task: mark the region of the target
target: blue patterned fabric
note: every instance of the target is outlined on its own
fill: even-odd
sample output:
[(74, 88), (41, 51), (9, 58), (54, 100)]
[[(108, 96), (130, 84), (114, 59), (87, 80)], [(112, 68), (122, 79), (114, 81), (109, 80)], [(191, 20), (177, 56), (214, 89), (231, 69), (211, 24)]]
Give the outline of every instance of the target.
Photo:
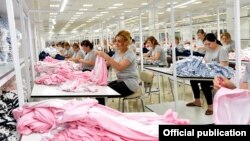
[[(9, 32), (6, 40), (8, 44), (9, 48), (9, 53), (5, 54), (3, 54), (3, 51), (2, 53), (0, 48), (0, 55), (3, 56), (7, 55), (8, 57), (6, 61), (9, 62), (13, 62), (13, 59), (11, 45), (10, 34)], [(8, 19), (0, 16), (0, 28), (3, 28), (9, 30)], [(3, 61), (1, 59), (3, 59), (3, 57), (1, 57), (0, 56), (0, 61)]]
[(205, 77), (212, 78), (216, 76), (223, 76), (229, 78), (233, 77), (234, 70), (232, 69), (234, 68), (226, 67), (225, 67), (221, 65), (216, 62), (208, 63), (206, 64), (202, 62), (203, 58), (201, 57), (189, 57), (182, 60), (178, 61), (177, 62), (177, 68), (176, 66), (177, 72), (177, 76), (192, 77)]

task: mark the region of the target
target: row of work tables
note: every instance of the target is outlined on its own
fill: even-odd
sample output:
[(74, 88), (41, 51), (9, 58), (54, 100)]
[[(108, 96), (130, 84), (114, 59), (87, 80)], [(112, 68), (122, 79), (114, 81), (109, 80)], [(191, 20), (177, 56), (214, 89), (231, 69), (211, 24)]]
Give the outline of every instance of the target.
[(108, 86), (99, 86), (97, 85), (95, 86), (97, 90), (96, 92), (72, 92), (62, 91), (59, 86), (48, 86), (44, 85), (34, 84), (34, 85), (31, 96), (32, 99), (41, 98), (66, 98), (83, 97), (104, 97), (115, 96), (119, 96), (120, 94), (115, 91)]
[[(204, 109), (200, 107), (187, 107), (186, 104), (187, 102), (180, 100), (176, 100), (172, 102), (168, 102), (162, 103), (162, 102), (158, 104), (146, 105), (146, 108), (149, 110), (158, 114), (164, 114), (168, 109), (172, 109), (174, 111), (178, 113), (178, 117), (182, 118), (189, 119), (191, 124), (209, 124), (213, 123), (213, 119), (212, 115), (209, 116), (205, 115), (205, 109)], [(158, 75), (162, 75), (167, 77), (170, 79), (174, 80), (173, 73), (171, 69), (166, 67), (151, 66), (149, 67), (144, 67), (144, 70), (152, 71), (156, 73)], [(193, 80), (197, 80), (212, 81), (213, 79), (214, 78), (196, 77), (191, 77), (177, 76), (176, 79), (181, 81), (183, 84), (183, 91), (185, 96), (185, 89), (186, 81)], [(161, 86), (160, 84), (161, 98), (163, 95), (163, 89), (161, 88), (162, 84)], [(174, 92), (171, 89), (172, 93)], [(172, 87), (170, 84), (170, 88)]]

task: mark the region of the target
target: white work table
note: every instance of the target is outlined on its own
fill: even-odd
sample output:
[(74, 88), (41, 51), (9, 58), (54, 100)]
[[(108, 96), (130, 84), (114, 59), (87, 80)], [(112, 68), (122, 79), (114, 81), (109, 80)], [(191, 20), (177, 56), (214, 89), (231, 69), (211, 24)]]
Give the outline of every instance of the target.
[(105, 97), (114, 96), (118, 96), (121, 95), (109, 87), (107, 86), (94, 86), (97, 88), (97, 92), (69, 92), (63, 91), (57, 86), (50, 86), (34, 84), (34, 86), (31, 94), (31, 98), (56, 98), (61, 97), (59, 98), (65, 97), (63, 98), (76, 97)]
[[(167, 76), (171, 78), (173, 77), (173, 73), (171, 69), (166, 67), (144, 67), (145, 70), (148, 70), (156, 72)], [(214, 79), (213, 77), (209, 78), (210, 77), (197, 77), (181, 76), (177, 76), (177, 79), (190, 80), (205, 80), (210, 81)]]
[(175, 103), (173, 102), (171, 102), (159, 104), (146, 105), (146, 108), (153, 112), (154, 112), (160, 115), (164, 114), (168, 109), (172, 109), (172, 111), (174, 111), (178, 113), (177, 117), (182, 119), (186, 119), (190, 120), (190, 124), (212, 124), (213, 122), (213, 116), (211, 115), (205, 115), (205, 111), (203, 108), (199, 107), (188, 107), (186, 106), (187, 102), (182, 101), (178, 101), (177, 104), (177, 110), (175, 110)]

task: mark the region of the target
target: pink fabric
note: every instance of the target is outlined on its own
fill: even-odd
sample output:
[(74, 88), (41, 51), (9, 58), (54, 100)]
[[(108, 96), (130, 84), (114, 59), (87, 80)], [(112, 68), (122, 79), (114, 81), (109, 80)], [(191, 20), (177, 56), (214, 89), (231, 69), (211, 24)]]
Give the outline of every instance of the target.
[(65, 103), (64, 101), (58, 100), (54, 100), (52, 101), (41, 101), (43, 102), (24, 104), (23, 106), (13, 110), (13, 115), (14, 117), (17, 121), (17, 130), (19, 133), (27, 135), (35, 132), (39, 133), (43, 133), (47, 132), (57, 126), (58, 119), (63, 112), (63, 108), (62, 108)]
[(71, 101), (62, 101), (61, 105), (59, 100), (50, 100), (26, 104), (22, 107), (18, 108), (13, 111), (14, 116), (17, 121), (17, 128), (19, 133), (24, 134), (29, 134), (35, 132), (41, 133), (48, 132), (54, 136), (43, 139), (46, 141), (53, 141), (57, 140), (64, 141), (79, 141), (92, 140), (99, 141), (97, 140), (112, 141), (158, 141), (158, 124), (186, 124), (190, 123), (186, 120), (178, 119), (176, 114), (171, 111), (167, 111), (163, 116), (159, 115), (152, 117), (154, 116), (128, 116), (118, 111), (108, 107), (101, 105), (99, 105), (97, 101), (93, 99), (86, 99), (82, 101), (71, 100)]
[(250, 124), (250, 97), (249, 92), (248, 90), (238, 89), (230, 90), (232, 89), (223, 88), (223, 87), (219, 89), (214, 98), (213, 111), (214, 111), (213, 116), (215, 124)]
[(91, 85), (107, 85), (107, 81), (108, 73), (106, 63), (103, 58), (97, 56), (94, 69), (90, 72), (88, 71), (84, 72), (80, 71), (75, 71), (73, 68), (71, 63), (65, 61), (57, 62), (56, 64), (52, 64), (45, 62), (40, 62), (40, 64), (36, 66), (36, 71), (39, 71), (40, 75), (40, 76), (36, 78), (35, 82), (38, 84), (51, 85), (60, 85), (60, 87), (65, 91), (80, 92), (86, 92), (84, 91), (92, 92), (96, 92), (97, 90)]
[[(250, 61), (250, 50), (249, 49), (245, 49), (241, 51), (241, 55), (239, 56), (241, 56), (241, 60)], [(236, 55), (235, 52), (230, 52), (229, 55), (229, 59), (235, 60), (236, 59)]]
[(97, 56), (96, 59), (94, 68), (91, 72), (91, 80), (94, 82), (96, 82), (96, 84), (101, 85), (107, 85), (107, 81), (108, 73), (107, 66), (105, 60), (99, 56)]
[(60, 62), (60, 60), (55, 59), (49, 56), (48, 56), (42, 61), (46, 62), (55, 63)]

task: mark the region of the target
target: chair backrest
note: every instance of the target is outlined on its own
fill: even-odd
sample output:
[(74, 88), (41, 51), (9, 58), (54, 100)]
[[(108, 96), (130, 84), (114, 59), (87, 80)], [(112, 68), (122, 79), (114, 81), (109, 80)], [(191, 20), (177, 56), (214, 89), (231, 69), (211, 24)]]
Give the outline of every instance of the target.
[(153, 83), (154, 73), (150, 71), (141, 71), (140, 74), (141, 81), (142, 81), (148, 84), (152, 84)]

